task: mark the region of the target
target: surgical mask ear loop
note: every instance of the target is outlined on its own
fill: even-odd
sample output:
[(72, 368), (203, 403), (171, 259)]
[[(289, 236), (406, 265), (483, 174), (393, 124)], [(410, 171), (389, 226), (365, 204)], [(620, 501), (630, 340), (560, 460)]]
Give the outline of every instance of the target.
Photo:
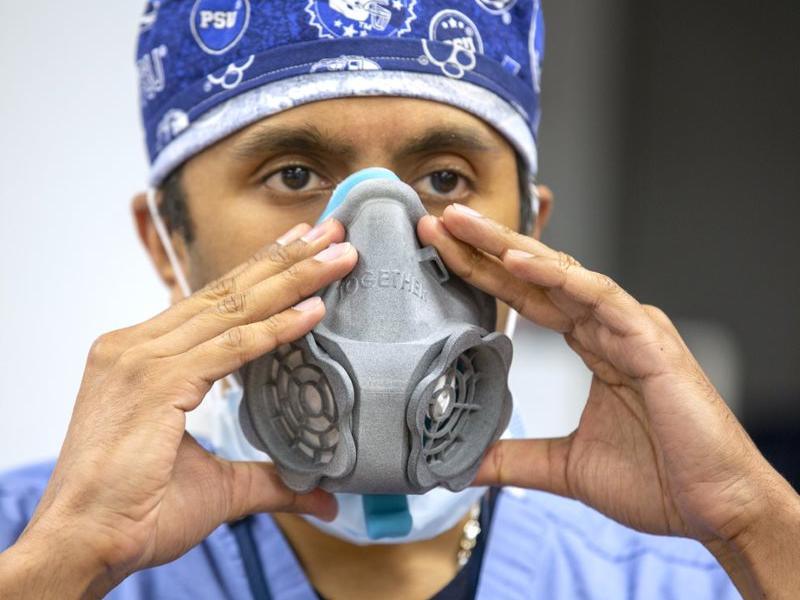
[(529, 234), (532, 234), (536, 224), (539, 215), (541, 203), (537, 185), (535, 179), (529, 178), (529, 184), (530, 196), (532, 208), (532, 216)]
[(157, 192), (151, 187), (147, 190), (147, 205), (158, 236), (172, 268), (179, 287), (185, 299), (189, 297), (192, 292), (176, 254), (169, 234), (159, 212), (155, 197)]
[[(159, 211), (156, 200), (156, 189), (149, 187), (146, 194), (146, 199), (149, 212), (158, 236), (175, 276), (178, 285), (184, 298), (188, 298), (192, 293), (183, 269), (179, 261), (173, 245), (171, 238)], [(236, 390), (241, 389), (241, 385), (233, 374), (229, 374), (224, 379), (227, 385)], [(216, 390), (217, 396), (222, 397), (221, 390)]]
[[(533, 233), (533, 230), (540, 211), (540, 199), (537, 186), (535, 180), (531, 178), (529, 181), (529, 188), (531, 201), (532, 215), (529, 231), (525, 232), (529, 234)], [(504, 330), (504, 334), (512, 340), (516, 330), (519, 318), (518, 312), (509, 306), (509, 310)]]

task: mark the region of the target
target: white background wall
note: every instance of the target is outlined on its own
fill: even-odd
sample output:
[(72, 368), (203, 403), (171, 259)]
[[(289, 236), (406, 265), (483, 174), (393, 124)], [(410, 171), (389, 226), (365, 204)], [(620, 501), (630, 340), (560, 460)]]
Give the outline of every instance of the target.
[(129, 200), (145, 179), (145, 157), (137, 120), (137, 83), (133, 65), (138, 15), (143, 5), (138, 1), (74, 3), (55, 1), (15, 2), (0, 1), (0, 22), (11, 24), (0, 37), (0, 321), (0, 468), (55, 455), (60, 447), (83, 370), (86, 353), (93, 339), (101, 332), (136, 322), (157, 311), (167, 300), (136, 240), (129, 215)]

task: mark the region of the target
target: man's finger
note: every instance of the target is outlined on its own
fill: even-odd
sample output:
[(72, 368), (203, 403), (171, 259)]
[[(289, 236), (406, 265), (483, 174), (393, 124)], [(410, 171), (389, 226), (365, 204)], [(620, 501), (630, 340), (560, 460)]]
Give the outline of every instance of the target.
[(585, 269), (564, 253), (559, 253), (555, 258), (547, 256), (539, 256), (511, 249), (505, 254), (503, 262), (510, 272), (527, 281), (547, 289), (560, 291), (570, 300), (576, 302), (583, 307), (584, 314), (576, 316), (578, 323), (592, 317), (620, 335), (629, 335), (642, 330), (650, 320), (639, 303), (608, 276)]
[(238, 285), (238, 291), (242, 291), (286, 269), (292, 265), (316, 254), (332, 244), (344, 241), (346, 235), (343, 225), (334, 219), (329, 219), (324, 222), (312, 228), (308, 224), (301, 223), (279, 238), (275, 242), (264, 247), (257, 252), (247, 261), (232, 270), (226, 277), (235, 279)]
[(196, 292), (135, 328), (140, 339), (132, 341), (140, 343), (163, 335), (181, 325), (194, 316), (217, 304), (233, 294), (242, 293), (254, 285), (285, 270), (294, 264), (315, 255), (332, 244), (342, 242), (345, 237), (344, 227), (337, 221), (330, 219), (312, 229), (307, 223), (298, 225), (272, 243), (263, 247), (247, 261), (239, 265), (221, 277), (211, 282)]
[(609, 360), (593, 351), (583, 344), (575, 337), (574, 333), (568, 333), (563, 336), (567, 344), (582, 360), (589, 370), (606, 383), (610, 385), (634, 385), (634, 382), (625, 374), (613, 365)]
[[(459, 239), (502, 260), (510, 272), (538, 286), (563, 292), (568, 299), (578, 302), (607, 326), (620, 333), (630, 333), (643, 325), (642, 320), (648, 318), (639, 303), (607, 276), (584, 269), (578, 261), (565, 253), (556, 251), (538, 241), (513, 231), (462, 205), (452, 205), (445, 210), (442, 220), (447, 230)], [(571, 315), (579, 319), (586, 315)]]
[(469, 283), (507, 303), (524, 317), (542, 326), (562, 332), (569, 330), (571, 323), (570, 319), (545, 295), (544, 291), (510, 274), (501, 261), (453, 237), (438, 218), (430, 216), (420, 220), (418, 230), (421, 241), (435, 247), (449, 268), (457, 275)]
[(492, 445), (484, 458), (472, 486), (510, 486), (540, 490), (572, 498), (567, 477), (567, 463), (572, 436), (562, 438), (514, 440), (501, 440)]
[(178, 455), (174, 466), (170, 498), (178, 504), (181, 510), (194, 510), (198, 519), (190, 525), (199, 529), (195, 532), (207, 531), (203, 537), (221, 523), (233, 521), (253, 513), (268, 512), (290, 512), (311, 514), (325, 520), (333, 519), (337, 511), (336, 502), (332, 495), (321, 490), (315, 490), (308, 494), (298, 494), (289, 489), (281, 480), (273, 464), (253, 461), (243, 462), (225, 460), (208, 452), (188, 433), (184, 433), (178, 449)]
[(190, 381), (200, 393), (192, 393), (174, 400), (177, 407), (185, 411), (193, 410), (201, 402), (204, 395), (214, 382), (232, 373), (247, 363), (274, 350), (284, 344), (298, 339), (313, 329), (325, 315), (325, 305), (319, 297), (313, 297), (292, 308), (277, 314), (265, 320), (234, 327), (180, 355), (164, 360), (172, 362), (166, 366), (172, 374), (191, 373)]
[(350, 272), (357, 262), (357, 254), (351, 243), (334, 244), (314, 257), (297, 263), (270, 278), (259, 282), (241, 293), (233, 293), (190, 319), (180, 326), (150, 344), (152, 349), (157, 356), (172, 356), (183, 352), (232, 328), (250, 323), (261, 321), (297, 303)]
[(276, 512), (285, 512), (309, 514), (326, 521), (332, 521), (336, 516), (338, 509), (335, 497), (331, 494), (320, 489), (316, 489), (306, 494), (299, 494), (289, 489), (281, 480), (275, 468), (271, 463), (257, 462), (226, 462), (232, 496), (229, 513), (224, 520), (233, 521), (253, 513)]
[(446, 228), (457, 238), (471, 246), (478, 248), (491, 255), (502, 259), (506, 251), (510, 249), (516, 249), (544, 256), (555, 256), (556, 252), (543, 243), (531, 237), (524, 235), (486, 217), (468, 207), (457, 203), (446, 208), (442, 216), (442, 220)]

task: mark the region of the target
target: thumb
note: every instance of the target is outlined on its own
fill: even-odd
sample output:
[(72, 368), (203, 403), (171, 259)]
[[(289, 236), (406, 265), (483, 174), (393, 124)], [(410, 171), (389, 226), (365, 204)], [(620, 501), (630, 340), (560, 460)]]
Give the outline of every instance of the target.
[(294, 492), (283, 483), (273, 464), (264, 462), (249, 462), (221, 461), (225, 465), (231, 497), (229, 512), (225, 521), (234, 521), (251, 514), (262, 512), (286, 512), (310, 514), (326, 521), (331, 521), (336, 517), (338, 510), (337, 502), (333, 495), (319, 488), (305, 494)]
[(472, 486), (509, 486), (541, 490), (563, 496), (572, 497), (567, 480), (566, 468), (572, 436), (559, 438), (543, 439), (501, 440), (492, 445), (486, 454)]

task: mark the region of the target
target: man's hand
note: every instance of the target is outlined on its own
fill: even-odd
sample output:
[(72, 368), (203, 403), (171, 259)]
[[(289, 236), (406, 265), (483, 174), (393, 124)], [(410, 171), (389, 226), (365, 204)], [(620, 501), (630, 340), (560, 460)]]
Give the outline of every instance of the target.
[[(421, 240), (436, 247), (449, 267), (460, 277), (502, 300), (532, 321), (560, 332), (594, 374), (588, 400), (576, 431), (560, 439), (500, 441), (490, 449), (478, 474), (475, 485), (508, 485), (539, 489), (580, 500), (622, 523), (648, 533), (686, 536), (702, 541), (717, 555), (744, 594), (765, 591), (763, 565), (754, 556), (754, 550), (777, 542), (786, 527), (800, 534), (800, 500), (788, 484), (767, 463), (698, 365), (668, 317), (660, 309), (640, 304), (608, 277), (586, 270), (574, 258), (502, 226), (460, 205), (448, 206), (441, 219), (427, 217), (418, 225)], [(793, 555), (795, 587), (784, 578), (777, 590), (800, 589), (800, 556), (793, 542), (781, 556), (787, 568)]]
[(172, 561), (197, 544), (221, 524), (255, 512), (286, 511), (310, 513), (324, 519), (333, 519), (337, 510), (334, 497), (320, 490), (299, 496), (284, 486), (269, 463), (226, 462), (206, 452), (185, 430), (185, 414), (198, 406), (214, 382), (254, 359), (309, 332), (323, 317), (326, 309), (319, 298), (300, 302), (352, 270), (358, 255), (350, 244), (334, 244), (344, 239), (342, 225), (330, 220), (309, 236), (307, 224), (297, 228), (235, 270), (145, 323), (101, 336), (91, 350), (69, 429), (49, 485), (31, 522), (16, 545), (0, 558), (0, 582), (18, 584), (5, 592), (22, 591), (23, 579), (28, 579), (24, 594), (43, 596), (58, 590), (59, 597), (103, 594), (133, 571)]

